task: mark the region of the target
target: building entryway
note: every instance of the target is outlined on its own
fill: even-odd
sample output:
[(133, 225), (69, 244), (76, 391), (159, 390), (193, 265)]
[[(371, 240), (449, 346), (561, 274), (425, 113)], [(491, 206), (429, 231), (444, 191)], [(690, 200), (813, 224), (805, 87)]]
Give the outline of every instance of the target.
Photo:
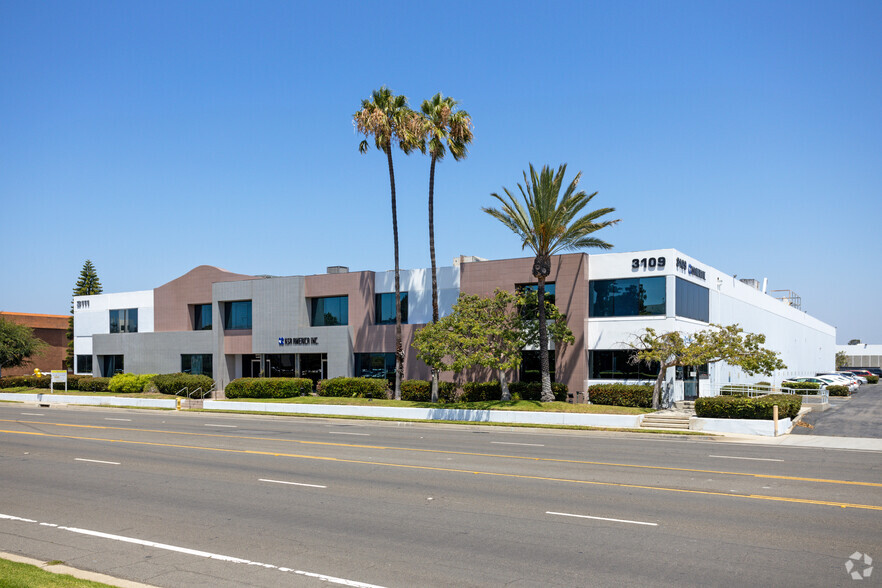
[(314, 388), (320, 379), (327, 379), (327, 353), (305, 353), (303, 354), (265, 354), (243, 355), (243, 377), (299, 377), (312, 379)]

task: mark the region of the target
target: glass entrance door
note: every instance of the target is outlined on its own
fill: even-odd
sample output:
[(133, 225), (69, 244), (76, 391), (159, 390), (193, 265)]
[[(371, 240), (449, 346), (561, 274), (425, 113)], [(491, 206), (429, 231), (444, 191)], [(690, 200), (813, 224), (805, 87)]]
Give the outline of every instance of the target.
[(694, 366), (676, 367), (676, 379), (683, 381), (684, 399), (688, 401), (693, 400), (699, 397), (699, 377), (703, 367), (706, 374), (706, 366), (696, 367)]
[(300, 354), (299, 358), (300, 368), (300, 377), (311, 379), (315, 388), (319, 380), (327, 378), (327, 354), (323, 353), (314, 353), (312, 354)]

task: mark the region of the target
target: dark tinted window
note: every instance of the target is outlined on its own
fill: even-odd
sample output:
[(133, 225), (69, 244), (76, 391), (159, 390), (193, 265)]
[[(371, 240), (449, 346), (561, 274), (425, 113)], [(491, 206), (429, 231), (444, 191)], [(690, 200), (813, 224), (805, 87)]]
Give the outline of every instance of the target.
[[(376, 319), (376, 324), (395, 324), (396, 320), (395, 293), (375, 293)], [(408, 319), (408, 292), (400, 292), (401, 308), (401, 320), (402, 324), (407, 323)]]
[(124, 359), (123, 355), (107, 355), (103, 356), (99, 356), (99, 361), (101, 368), (101, 376), (106, 377), (111, 377), (116, 374), (120, 373), (124, 373)]
[(590, 350), (589, 355), (589, 361), (590, 379), (608, 379), (615, 380), (628, 379), (653, 380), (657, 377), (659, 368), (658, 362), (647, 363), (643, 362), (636, 364), (631, 363), (630, 359), (635, 352), (631, 350)]
[[(521, 309), (521, 316), (524, 318), (529, 320), (538, 318), (538, 306), (535, 304), (530, 304), (528, 305), (524, 305)], [(556, 299), (555, 294), (555, 283), (545, 283), (545, 297), (546, 303), (555, 304)], [(520, 292), (538, 292), (538, 284), (521, 284), (516, 286), (516, 289)]]
[[(539, 350), (522, 350), (522, 362), (520, 366), (519, 379), (522, 382), (541, 382), (541, 355)], [(548, 350), (550, 379), (555, 383), (555, 350)]]
[(394, 381), (395, 353), (355, 353), (355, 377), (384, 378), (390, 381)]
[(93, 363), (91, 355), (76, 355), (76, 373), (86, 374), (85, 373), (91, 374), (93, 370)]
[(201, 304), (199, 305), (195, 305), (195, 311), (194, 330), (212, 330), (212, 304)]
[(224, 328), (228, 330), (246, 330), (252, 328), (252, 301), (248, 300), (246, 301), (237, 301), (225, 303), (225, 307)]
[(676, 278), (676, 315), (705, 322), (709, 322), (709, 289), (680, 278)]
[(187, 355), (181, 355), (181, 372), (196, 375), (205, 375), (213, 378), (213, 356), (210, 354), (191, 354)]
[[(325, 326), (348, 325), (348, 296), (339, 296), (337, 297), (331, 297), (315, 298), (311, 299), (311, 326)], [(393, 322), (394, 320), (394, 309), (393, 311)]]
[(132, 309), (120, 309), (110, 310), (110, 333), (134, 333), (138, 332), (138, 308)]
[(609, 317), (655, 315), (664, 315), (666, 311), (665, 277), (651, 277), (649, 278), (632, 278), (609, 280), (594, 280), (590, 282), (589, 317)]

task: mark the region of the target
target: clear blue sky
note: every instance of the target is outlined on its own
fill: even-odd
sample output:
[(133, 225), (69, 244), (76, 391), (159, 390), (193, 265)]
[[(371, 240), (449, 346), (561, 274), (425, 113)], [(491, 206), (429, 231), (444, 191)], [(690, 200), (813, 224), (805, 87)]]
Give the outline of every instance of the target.
[[(838, 327), (838, 339), (882, 343), (880, 244), (882, 172), (882, 1), (522, 2), (136, 2), (0, 0), (0, 201), (3, 221), (0, 311), (65, 314), (83, 261), (93, 259), (106, 292), (152, 289), (203, 263), (247, 274), (321, 274), (329, 264), (381, 271), (393, 267), (388, 171), (381, 153), (360, 154), (351, 116), (372, 90), (386, 84), (416, 105), (438, 91), (456, 98), (473, 117), (476, 135), (467, 160), (439, 164), (436, 181), (436, 248), (442, 266), (460, 254), (499, 258), (523, 256), (515, 236), (481, 210), (503, 186), (514, 188), (527, 164), (569, 164), (570, 174), (580, 170), (597, 207), (613, 206), (622, 223), (599, 234), (619, 251), (674, 247), (730, 274), (769, 280), (770, 289), (794, 289), (808, 312)], [(402, 268), (428, 267), (427, 211), (428, 157), (396, 155)]]

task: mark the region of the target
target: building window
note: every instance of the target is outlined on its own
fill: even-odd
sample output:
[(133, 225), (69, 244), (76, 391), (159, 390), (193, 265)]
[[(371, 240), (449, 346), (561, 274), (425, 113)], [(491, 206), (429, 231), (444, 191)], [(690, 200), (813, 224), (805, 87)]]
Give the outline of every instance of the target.
[[(521, 316), (526, 320), (534, 320), (538, 319), (538, 306), (535, 304), (529, 304), (521, 307)], [(556, 299), (555, 294), (555, 283), (545, 283), (545, 299), (546, 303), (555, 304)], [(538, 292), (538, 284), (520, 284), (516, 286), (516, 290), (521, 293), (528, 292)]]
[(208, 304), (200, 304), (194, 305), (194, 330), (212, 330), (212, 304)]
[(678, 277), (676, 280), (676, 296), (675, 301), (676, 315), (705, 322), (709, 322), (709, 291), (708, 289)]
[(98, 356), (101, 369), (101, 377), (113, 377), (115, 374), (124, 373), (124, 355), (105, 355), (103, 356)]
[[(395, 294), (394, 293), (375, 293), (376, 324), (396, 324)], [(402, 324), (406, 324), (408, 320), (408, 292), (400, 292), (401, 318)]]
[(591, 280), (590, 288), (589, 317), (613, 317), (665, 315), (666, 309), (665, 277), (651, 277), (649, 278), (632, 278), (608, 280)]
[(348, 325), (348, 296), (331, 297), (313, 298), (310, 300), (311, 306), (311, 326), (329, 326)]
[(138, 308), (132, 309), (120, 309), (110, 310), (110, 333), (138, 333)]
[(395, 373), (395, 353), (355, 353), (355, 374), (357, 377), (378, 378), (384, 378), (390, 381), (394, 381)]
[(675, 370), (675, 379), (679, 381), (697, 378), (700, 379), (709, 379), (709, 372), (707, 363), (699, 366), (678, 366)]
[(212, 354), (181, 354), (181, 372), (196, 375), (205, 375), (213, 378), (213, 358)]
[(224, 325), (225, 330), (247, 330), (252, 328), (252, 300), (240, 301), (227, 302), (224, 304), (225, 308)]
[(589, 350), (589, 369), (590, 379), (628, 380), (653, 380), (657, 378), (660, 365), (658, 362), (646, 362), (632, 363), (631, 358), (635, 352), (631, 350)]
[[(541, 355), (539, 350), (522, 350), (522, 360), (519, 373), (519, 380), (522, 382), (541, 382)], [(551, 382), (555, 382), (555, 350), (548, 350), (549, 368)]]
[(92, 355), (76, 355), (76, 373), (81, 374), (91, 374), (93, 370), (93, 366)]

